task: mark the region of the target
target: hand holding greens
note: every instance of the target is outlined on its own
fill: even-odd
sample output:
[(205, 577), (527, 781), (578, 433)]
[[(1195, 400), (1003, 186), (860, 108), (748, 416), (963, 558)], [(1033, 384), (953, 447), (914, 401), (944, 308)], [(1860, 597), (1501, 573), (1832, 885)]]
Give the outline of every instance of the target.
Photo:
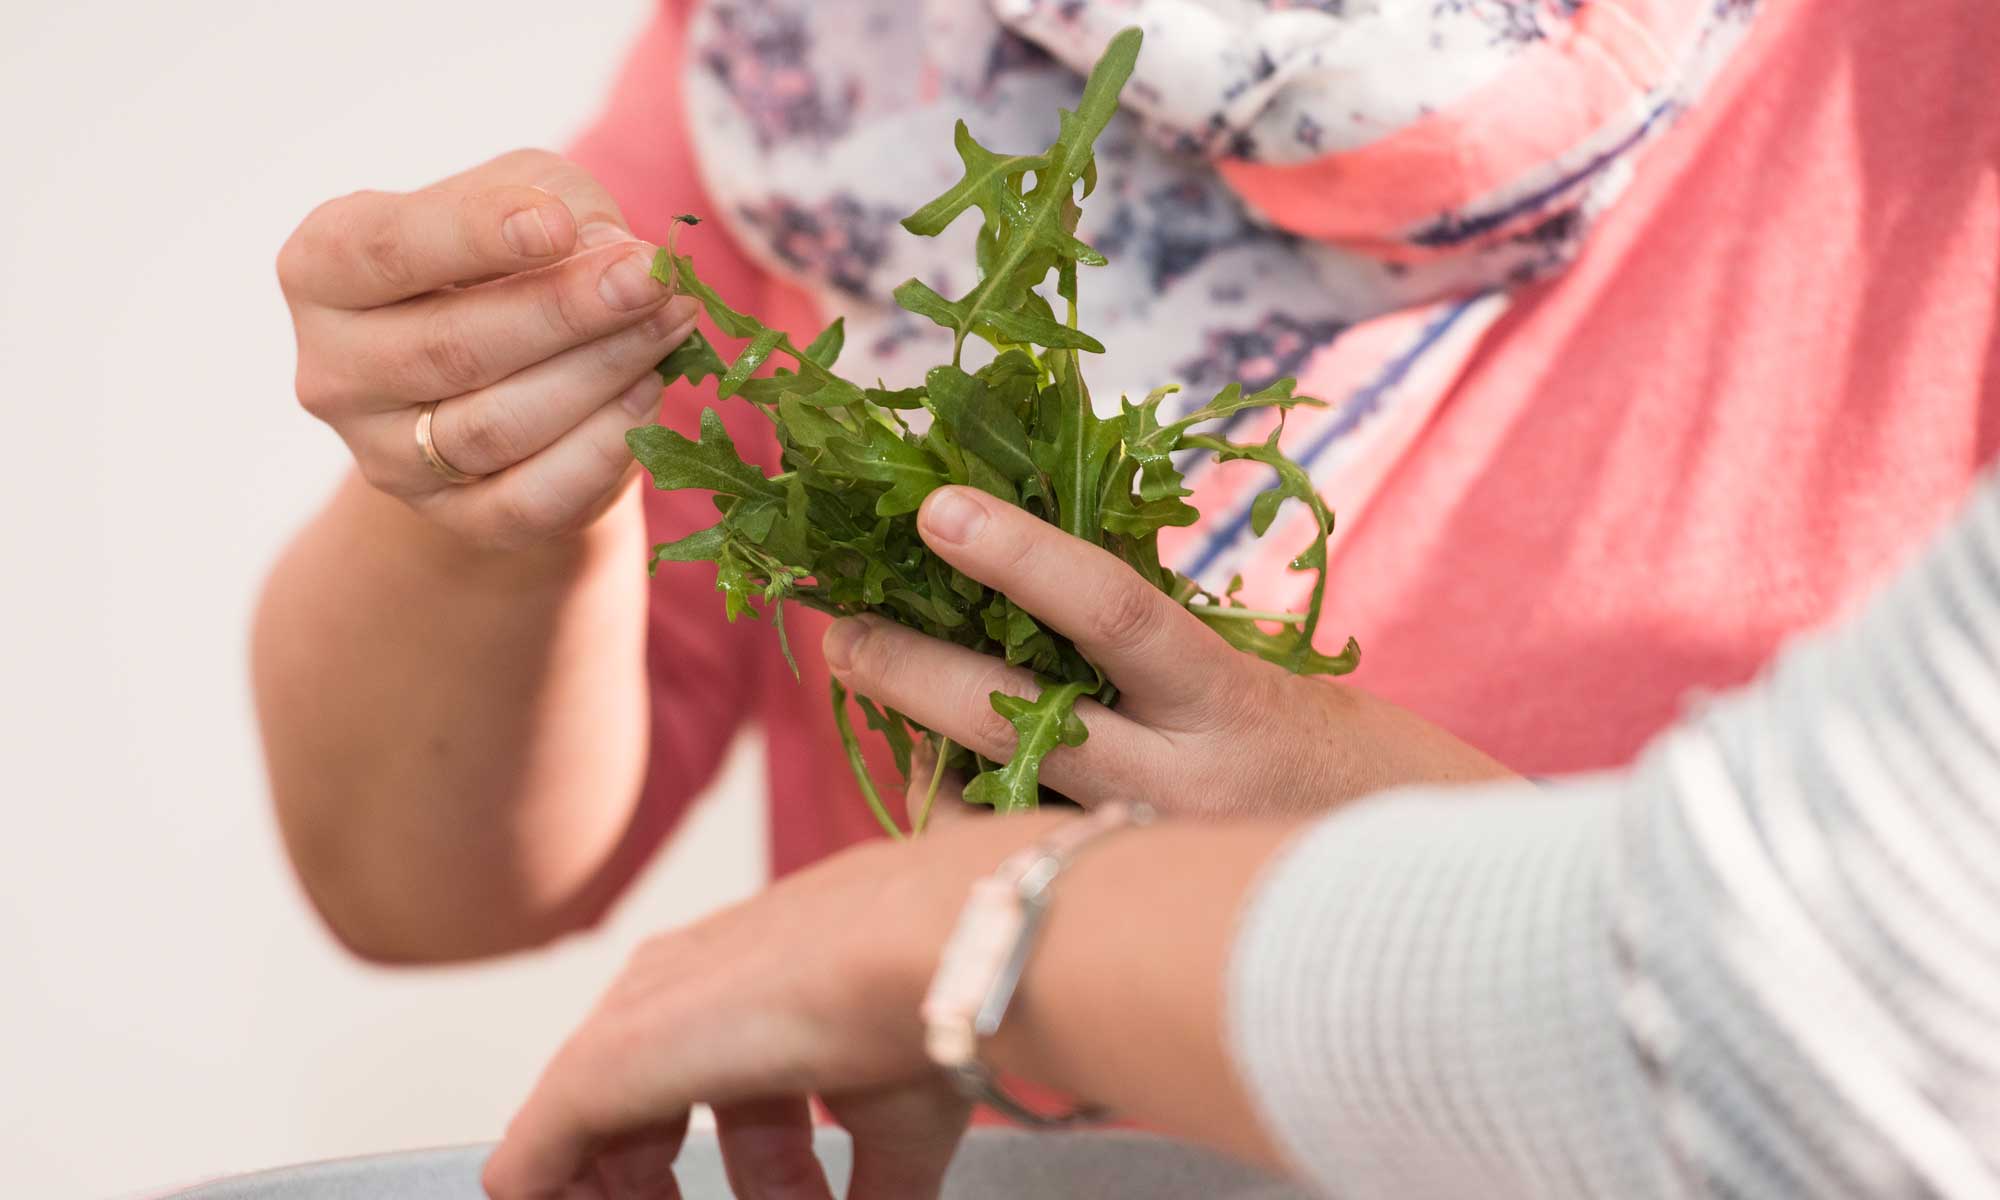
[[(658, 365), (663, 380), (716, 381), (716, 396), (751, 403), (772, 422), (782, 454), (780, 473), (770, 477), (741, 459), (714, 410), (703, 410), (696, 440), (660, 425), (631, 430), (628, 444), (659, 487), (711, 490), (721, 517), (716, 525), (654, 548), (653, 562), (712, 561), (728, 618), (768, 613), (782, 642), (786, 600), (840, 616), (871, 613), (1030, 668), (1044, 681), (1033, 701), (995, 693), (991, 703), (1019, 734), (1011, 760), (998, 764), (944, 742), (936, 763), (968, 773), (967, 800), (1010, 812), (1036, 807), (1040, 764), (1057, 746), (1081, 744), (1087, 733), (1074, 707), (1085, 695), (1113, 705), (1116, 689), (1067, 641), (1008, 599), (944, 564), (920, 539), (914, 514), (930, 491), (949, 484), (973, 486), (1114, 553), (1239, 648), (1299, 673), (1345, 674), (1359, 662), (1355, 643), (1330, 657), (1312, 647), (1325, 595), (1326, 547), (1334, 519), (1305, 470), (1281, 453), (1277, 429), (1262, 443), (1236, 443), (1195, 429), (1256, 407), (1283, 410), (1319, 402), (1296, 394), (1290, 378), (1250, 393), (1233, 383), (1192, 414), (1163, 423), (1159, 408), (1175, 388), (1160, 388), (1110, 419), (1096, 416), (1079, 358), (1104, 347), (1077, 326), (1078, 268), (1106, 261), (1075, 235), (1081, 207), (1097, 182), (1092, 147), (1112, 116), (1140, 48), (1135, 28), (1116, 37), (1094, 69), (1076, 111), (1062, 111), (1056, 142), (1037, 155), (1001, 155), (984, 148), (960, 121), (954, 137), (965, 177), (902, 222), (913, 235), (935, 236), (973, 208), (982, 216), (975, 287), (954, 300), (912, 278), (895, 290), (901, 307), (953, 331), (953, 361), (931, 368), (921, 386), (897, 390), (854, 383), (834, 373), (845, 330), (838, 318), (805, 346), (726, 304), (668, 244), (655, 259), (655, 277), (700, 300), (719, 331), (749, 343), (730, 363), (698, 331)], [(1304, 613), (1257, 614), (1161, 565), (1157, 533), (1198, 519), (1174, 457), (1187, 449), (1267, 464), (1277, 481), (1253, 503), (1250, 526), (1261, 537), (1288, 498), (1308, 506), (1319, 535), (1291, 566), (1317, 575)], [(884, 734), (907, 784), (916, 737), (929, 735), (895, 711), (857, 697), (868, 726)], [(891, 835), (901, 835), (865, 768), (840, 684), (831, 689), (836, 721), (863, 795)], [(972, 340), (992, 347), (988, 361), (968, 370), (965, 349)], [(1062, 315), (1041, 291), (1053, 273)]]

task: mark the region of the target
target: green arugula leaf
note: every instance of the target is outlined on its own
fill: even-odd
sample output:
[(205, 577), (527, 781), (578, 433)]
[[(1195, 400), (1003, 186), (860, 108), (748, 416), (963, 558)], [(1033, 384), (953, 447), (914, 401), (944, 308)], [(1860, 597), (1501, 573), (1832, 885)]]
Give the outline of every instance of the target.
[[(1056, 747), (1080, 744), (1087, 733), (1074, 708), (1084, 695), (1115, 705), (1118, 692), (1075, 645), (1012, 601), (945, 563), (918, 535), (914, 514), (930, 491), (949, 482), (975, 486), (1111, 553), (1238, 648), (1297, 671), (1343, 674), (1359, 661), (1352, 641), (1340, 655), (1321, 654), (1312, 645), (1326, 593), (1326, 545), (1333, 519), (1306, 472), (1281, 452), (1278, 436), (1238, 444), (1197, 430), (1254, 408), (1289, 409), (1310, 402), (1286, 379), (1249, 394), (1233, 383), (1186, 417), (1162, 422), (1163, 387), (1108, 420), (1096, 416), (1080, 355), (1104, 350), (1078, 323), (1080, 270), (1105, 259), (1077, 237), (1082, 203), (1098, 182), (1093, 144), (1109, 122), (1141, 44), (1137, 29), (1116, 37), (1089, 78), (1075, 112), (1059, 112), (1057, 139), (1039, 154), (1000, 154), (979, 144), (962, 121), (953, 131), (963, 177), (904, 221), (911, 233), (935, 237), (969, 211), (980, 213), (974, 287), (953, 299), (914, 279), (895, 290), (903, 308), (953, 331), (954, 354), (911, 388), (856, 384), (833, 371), (846, 338), (838, 315), (801, 350), (787, 334), (726, 303), (673, 248), (681, 218), (653, 263), (655, 277), (698, 300), (721, 335), (746, 343), (732, 359), (697, 331), (657, 365), (662, 381), (715, 382), (718, 397), (754, 406), (775, 428), (781, 473), (771, 477), (742, 459), (713, 409), (703, 411), (696, 440), (659, 425), (632, 430), (627, 441), (658, 487), (710, 490), (721, 518), (711, 527), (654, 547), (650, 564), (710, 561), (728, 619), (768, 617), (796, 675), (785, 627), (789, 603), (836, 615), (870, 613), (1033, 672), (1044, 684), (1034, 701), (995, 694), (991, 703), (1016, 728), (1018, 747), (1003, 765), (944, 742), (948, 766), (969, 773), (968, 798), (1011, 813), (1039, 803), (1041, 765)], [(1260, 462), (1275, 471), (1276, 483), (1252, 500), (1248, 524), (1261, 537), (1290, 500), (1307, 505), (1320, 535), (1291, 564), (1317, 575), (1306, 613), (1265, 613), (1210, 594), (1160, 562), (1159, 531), (1198, 519), (1180, 470), (1190, 452)], [(900, 836), (860, 753), (844, 690), (836, 681), (829, 692), (838, 732), (858, 788), (885, 830)], [(918, 726), (901, 713), (856, 696), (869, 730), (884, 737), (907, 785)], [(962, 365), (964, 342), (976, 336), (997, 352), (974, 371)]]
[(1210, 450), (1219, 462), (1242, 459), (1260, 462), (1272, 468), (1279, 479), (1276, 486), (1259, 496), (1253, 504), (1253, 530), (1261, 537), (1284, 499), (1295, 499), (1306, 505), (1315, 518), (1318, 534), (1313, 544), (1290, 564), (1292, 570), (1317, 572), (1303, 624), (1296, 630), (1286, 656), (1272, 660), (1296, 672), (1305, 673), (1309, 665), (1319, 661), (1312, 645), (1323, 606), (1327, 581), (1326, 545), (1333, 531), (1334, 517), (1305, 470), (1285, 456), (1279, 448), (1282, 424), (1262, 443), (1234, 443), (1207, 435), (1189, 434), (1180, 439), (1183, 447)]
[(832, 368), (845, 344), (844, 317), (836, 317), (805, 349), (804, 356), (822, 368)]
[(879, 387), (866, 389), (863, 394), (868, 401), (886, 409), (915, 409), (924, 407), (925, 392), (923, 388), (910, 388), (891, 390)]
[(1206, 611), (1208, 605), (1191, 606), (1207, 625), (1237, 649), (1277, 663), (1298, 662), (1297, 674), (1343, 676), (1357, 669), (1360, 661), (1360, 648), (1356, 640), (1349, 638), (1341, 654), (1330, 657), (1317, 651), (1294, 630), (1275, 633), (1258, 628), (1251, 621), (1218, 617)]
[(718, 398), (729, 399), (768, 358), (773, 350), (777, 348), (785, 336), (781, 331), (766, 328), (760, 330), (753, 336), (749, 345), (719, 381), (717, 392)]
[(978, 206), (989, 224), (1002, 224), (1005, 219), (1008, 180), (1017, 181), (1028, 172), (1042, 170), (1047, 164), (1047, 156), (1000, 156), (988, 151), (973, 138), (965, 121), (960, 119), (954, 127), (954, 145), (966, 168), (964, 176), (948, 190), (903, 220), (902, 225), (909, 233), (932, 238), (941, 233), (969, 207)]
[(778, 402), (781, 428), (787, 440), (792, 444), (818, 450), (825, 450), (830, 440), (851, 434), (851, 429), (831, 415), (824, 409), (810, 406), (795, 395), (785, 395)]
[(905, 779), (909, 779), (913, 740), (907, 720), (894, 709), (885, 706), (879, 709), (869, 697), (856, 694), (855, 699), (865, 715), (868, 727), (881, 733), (889, 744), (898, 771)]
[(690, 257), (673, 255), (671, 248), (663, 247), (656, 252), (650, 272), (652, 277), (674, 291), (693, 296), (702, 303), (710, 318), (721, 331), (729, 336), (743, 338), (751, 337), (764, 327), (761, 322), (732, 308), (695, 275)]
[(1149, 501), (1135, 498), (1128, 490), (1113, 493), (1100, 510), (1100, 520), (1106, 531), (1128, 537), (1141, 537), (1156, 534), (1162, 528), (1192, 526), (1199, 518), (1199, 511), (1176, 495)]
[(683, 379), (696, 385), (709, 377), (722, 375), (728, 367), (699, 329), (691, 331), (683, 342), (658, 363), (655, 369), (664, 385)]
[(998, 470), (1010, 482), (1020, 483), (1039, 471), (1030, 453), (1027, 432), (1018, 412), (990, 388), (985, 378), (969, 375), (954, 366), (940, 366), (930, 371), (925, 380), (932, 410), (961, 445)]
[[(1115, 36), (1092, 71), (1076, 111), (1059, 112), (1059, 136), (1032, 173), (1036, 184), (1026, 193), (997, 193), (992, 190), (996, 176), (991, 154), (978, 147), (969, 134), (958, 139), (968, 172), (957, 185), (912, 215), (922, 229), (943, 230), (940, 219), (947, 211), (954, 217), (976, 202), (997, 234), (979, 285), (951, 307), (951, 320), (939, 322), (955, 330), (954, 365), (966, 338), (996, 313), (1016, 309), (1022, 294), (1030, 290), (1062, 259), (1102, 263), (1103, 258), (1073, 236), (1074, 219), (1065, 227), (1065, 215), (1074, 202), (1073, 189), (1091, 167), (1092, 145), (1116, 111), (1118, 94), (1135, 66), (1142, 36), (1135, 27)], [(898, 303), (938, 320), (937, 310), (925, 312), (911, 306), (898, 288)]]
[(1087, 738), (1087, 729), (1074, 711), (1076, 702), (1092, 688), (1085, 682), (1044, 685), (1037, 699), (1027, 700), (996, 691), (989, 697), (992, 708), (1012, 724), (1017, 734), (1017, 744), (1006, 766), (979, 776), (967, 788), (963, 796), (968, 803), (987, 805), (1002, 813), (1027, 811), (1037, 807), (1039, 770), (1043, 761), (1057, 746), (1081, 746)]
[(1118, 424), (1097, 418), (1071, 355), (1057, 355), (1052, 358), (1057, 368), (1055, 386), (1041, 392), (1039, 430), (1054, 432), (1054, 440), (1034, 447), (1037, 462), (1053, 481), (1057, 510), (1055, 522), (1068, 533), (1086, 540), (1097, 541), (1103, 474), (1121, 439)]
[(847, 711), (847, 690), (836, 678), (830, 681), (831, 700), (836, 726), (845, 747), (850, 769), (861, 789), (865, 801), (880, 824), (891, 838), (900, 840), (904, 835), (883, 803), (859, 749)]
[(721, 524), (697, 531), (673, 542), (661, 543), (653, 548), (650, 565), (655, 571), (661, 562), (714, 561), (721, 553), (726, 535)]
[(701, 441), (692, 441), (666, 426), (648, 426), (631, 430), (626, 437), (628, 448), (653, 477), (657, 489), (703, 488), (730, 496), (777, 495), (782, 491), (754, 467), (742, 461), (715, 410), (703, 409), (700, 424)]
[(855, 478), (891, 485), (877, 500), (874, 510), (877, 515), (890, 516), (915, 512), (930, 492), (947, 483), (938, 463), (929, 454), (874, 422), (869, 422), (857, 433), (844, 435), (829, 442), (827, 450)]

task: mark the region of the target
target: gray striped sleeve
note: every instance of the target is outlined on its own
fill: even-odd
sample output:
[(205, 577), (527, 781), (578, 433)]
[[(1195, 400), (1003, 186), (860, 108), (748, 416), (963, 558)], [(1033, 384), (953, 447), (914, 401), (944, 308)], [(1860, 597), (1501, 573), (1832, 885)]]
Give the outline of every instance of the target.
[(1314, 827), (1273, 864), (1245, 914), (1230, 978), (1233, 1046), (1267, 1126), (1304, 1174), (1339, 1196), (2000, 1196), (2000, 486), (1989, 481), (1951, 530), (1855, 620), (1791, 647), (1759, 684), (1706, 707), (1656, 742), (1632, 771), (1556, 785), (1399, 793), (1349, 808)]

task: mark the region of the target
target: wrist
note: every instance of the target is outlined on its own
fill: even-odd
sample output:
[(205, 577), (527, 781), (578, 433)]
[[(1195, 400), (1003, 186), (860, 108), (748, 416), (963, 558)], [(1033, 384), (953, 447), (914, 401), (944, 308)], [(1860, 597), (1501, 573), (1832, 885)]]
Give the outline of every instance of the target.
[(923, 1037), (917, 1014), (975, 884), (991, 875), (1009, 855), (1044, 838), (1071, 814), (1037, 812), (1004, 817), (982, 817), (924, 835), (895, 849), (902, 862), (886, 901), (897, 918), (877, 924), (883, 935), (883, 995), (893, 995), (897, 1013), (909, 1015), (916, 1039)]
[(1182, 820), (1125, 832), (1078, 862), (1061, 880), (1006, 1022), (981, 1048), (989, 1069), (1039, 1084), (1169, 1134), (1203, 1142), (1258, 1161), (1274, 1162), (1230, 1055), (1226, 997), (1238, 917), (1268, 863), (1301, 827), (1295, 822), (1201, 822)]
[(350, 528), (371, 547), (371, 557), (393, 561), (406, 570), (448, 580), (452, 586), (522, 593), (569, 586), (594, 566), (613, 556), (632, 562), (643, 543), (644, 517), (636, 478), (623, 485), (601, 514), (575, 530), (517, 547), (482, 543), (450, 528), (403, 501), (383, 494), (352, 473), (335, 497), (327, 517)]

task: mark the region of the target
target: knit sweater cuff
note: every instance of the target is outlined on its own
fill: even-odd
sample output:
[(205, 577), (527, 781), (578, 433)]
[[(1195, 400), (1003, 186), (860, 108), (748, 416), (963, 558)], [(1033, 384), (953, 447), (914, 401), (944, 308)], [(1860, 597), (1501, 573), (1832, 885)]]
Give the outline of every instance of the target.
[(1264, 1124), (1300, 1174), (1347, 1200), (1445, 1195), (1657, 1195), (1668, 1177), (1657, 1133), (1633, 1120), (1645, 1111), (1645, 1077), (1617, 1019), (1619, 986), (1607, 908), (1619, 809), (1606, 788), (1585, 781), (1544, 790), (1525, 785), (1470, 794), (1415, 792), (1384, 796), (1341, 811), (1305, 833), (1275, 861), (1246, 908), (1230, 970), (1232, 1050)]

